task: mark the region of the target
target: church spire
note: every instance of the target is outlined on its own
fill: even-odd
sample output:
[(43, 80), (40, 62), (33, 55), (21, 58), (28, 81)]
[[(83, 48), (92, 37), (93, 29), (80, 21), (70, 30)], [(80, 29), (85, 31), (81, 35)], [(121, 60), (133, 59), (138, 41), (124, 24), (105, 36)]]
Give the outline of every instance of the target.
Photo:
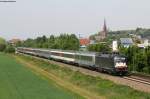
[(104, 34), (103, 34), (106, 38), (107, 34), (107, 31), (106, 20), (104, 18), (104, 22), (103, 31)]
[(104, 22), (103, 31), (106, 32), (107, 32), (106, 20), (104, 18)]
[(98, 41), (103, 41), (107, 36), (107, 34), (108, 30), (107, 32), (106, 20), (104, 18), (104, 22), (103, 29), (102, 31), (98, 33), (98, 36), (95, 36), (95, 39)]

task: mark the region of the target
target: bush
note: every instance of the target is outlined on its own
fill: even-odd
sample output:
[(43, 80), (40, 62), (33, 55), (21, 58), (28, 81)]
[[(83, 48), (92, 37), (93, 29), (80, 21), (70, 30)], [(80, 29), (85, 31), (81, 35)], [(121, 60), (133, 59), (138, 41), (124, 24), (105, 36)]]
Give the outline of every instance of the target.
[(5, 39), (4, 39), (0, 37), (0, 50), (1, 52), (5, 50), (6, 46), (6, 42)]
[(141, 72), (150, 74), (150, 47), (149, 47), (145, 49), (141, 49), (135, 46), (131, 46), (133, 47), (126, 48), (120, 47), (120, 53), (126, 55), (127, 59), (127, 62), (129, 70), (132, 71)]
[(15, 48), (11, 45), (8, 45), (5, 50), (6, 53), (14, 53), (15, 52)]
[(5, 50), (6, 46), (5, 44), (0, 44), (0, 52), (3, 52)]

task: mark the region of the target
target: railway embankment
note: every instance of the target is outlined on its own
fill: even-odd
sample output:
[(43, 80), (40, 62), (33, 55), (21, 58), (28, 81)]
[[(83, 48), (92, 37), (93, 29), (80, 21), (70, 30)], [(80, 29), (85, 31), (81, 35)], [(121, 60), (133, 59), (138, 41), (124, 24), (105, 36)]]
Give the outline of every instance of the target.
[[(99, 97), (109, 99), (133, 99), (131, 98), (138, 99), (146, 99), (150, 98), (150, 93), (146, 92), (138, 91), (130, 87), (124, 85), (120, 85), (124, 82), (125, 83), (127, 83), (125, 79), (117, 77), (115, 77), (99, 73), (92, 71), (86, 69), (82, 70), (84, 68), (79, 68), (72, 66), (70, 66), (71, 68), (68, 66), (64, 66), (64, 64), (62, 63), (57, 63), (57, 64), (52, 61), (47, 62), (40, 59), (35, 58), (27, 56), (18, 55), (14, 57), (17, 58), (23, 61), (23, 63), (27, 63), (32, 65), (46, 73), (54, 75), (57, 78), (62, 80), (60, 81), (66, 81), (61, 83), (68, 83), (81, 89), (82, 90), (81, 92), (79, 91), (83, 96), (91, 95), (94, 97)], [(74, 90), (73, 87), (66, 84), (64, 87), (68, 87), (68, 90), (72, 91)], [(116, 79), (115, 81), (105, 80), (109, 78), (110, 79)], [(49, 77), (51, 75), (44, 75), (42, 76), (47, 76)], [(121, 79), (122, 79), (122, 80), (118, 80)], [(34, 69), (33, 67), (32, 69)], [(40, 71), (39, 73), (41, 73)], [(51, 79), (53, 79), (52, 77)], [(82, 92), (83, 90), (83, 94)], [(102, 76), (99, 76), (100, 75)], [(116, 84), (117, 83), (119, 84)], [(142, 88), (142, 85), (141, 86)]]

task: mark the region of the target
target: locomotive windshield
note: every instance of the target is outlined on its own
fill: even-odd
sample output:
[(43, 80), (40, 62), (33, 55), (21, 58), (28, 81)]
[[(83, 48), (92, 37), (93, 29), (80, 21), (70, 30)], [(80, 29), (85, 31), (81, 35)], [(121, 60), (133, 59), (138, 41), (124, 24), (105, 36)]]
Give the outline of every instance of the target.
[(123, 57), (116, 57), (114, 58), (115, 66), (116, 67), (118, 68), (123, 67), (127, 67), (126, 63), (126, 59)]
[(124, 63), (125, 63), (125, 58), (121, 57), (115, 57), (114, 61), (118, 63), (121, 63), (119, 62)]

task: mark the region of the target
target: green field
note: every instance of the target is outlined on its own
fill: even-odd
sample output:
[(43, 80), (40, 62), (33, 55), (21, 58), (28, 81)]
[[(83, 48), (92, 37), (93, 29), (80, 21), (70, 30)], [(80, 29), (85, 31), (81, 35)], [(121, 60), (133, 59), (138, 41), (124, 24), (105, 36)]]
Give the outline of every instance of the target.
[(32, 72), (31, 71), (31, 70), (20, 64), (13, 58), (11, 56), (0, 53), (0, 99), (83, 99), (82, 97), (63, 88), (62, 88), (54, 83), (54, 82), (45, 78)]

